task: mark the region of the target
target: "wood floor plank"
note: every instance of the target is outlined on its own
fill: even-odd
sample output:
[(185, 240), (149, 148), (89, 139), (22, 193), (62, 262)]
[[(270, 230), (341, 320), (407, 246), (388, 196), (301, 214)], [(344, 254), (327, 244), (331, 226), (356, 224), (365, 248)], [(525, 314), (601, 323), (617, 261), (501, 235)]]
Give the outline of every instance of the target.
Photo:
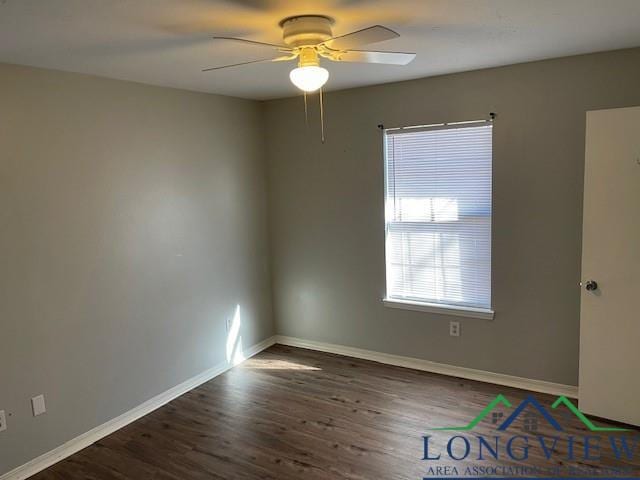
[[(525, 399), (531, 392), (302, 349), (275, 345), (230, 371), (178, 398), (154, 412), (35, 476), (34, 480), (82, 479), (111, 480), (134, 479), (174, 480), (335, 479), (364, 480), (392, 480), (421, 479), (428, 476), (427, 468), (435, 463), (423, 460), (423, 435), (432, 434), (431, 445), (441, 451), (445, 450), (451, 432), (429, 433), (432, 428), (466, 424), (500, 392), (516, 405)], [(553, 460), (548, 460), (534, 451), (526, 464), (548, 467), (553, 465), (582, 467), (597, 475), (607, 467), (629, 467), (638, 470), (640, 451), (634, 460), (619, 460), (609, 454), (596, 461), (566, 461), (568, 445), (557, 443)], [(567, 434), (576, 436), (575, 448), (584, 448), (583, 436), (590, 432), (574, 415), (562, 415), (562, 424)], [(496, 425), (489, 416), (471, 433), (491, 436), (496, 434)], [(462, 461), (444, 460), (436, 464), (459, 467), (479, 464), (477, 458)], [(542, 421), (535, 434), (552, 441), (555, 431)], [(518, 467), (522, 462), (502, 458), (482, 464)], [(555, 397), (535, 393), (535, 398), (548, 409)], [(516, 432), (524, 433), (524, 421), (518, 418), (513, 427)]]

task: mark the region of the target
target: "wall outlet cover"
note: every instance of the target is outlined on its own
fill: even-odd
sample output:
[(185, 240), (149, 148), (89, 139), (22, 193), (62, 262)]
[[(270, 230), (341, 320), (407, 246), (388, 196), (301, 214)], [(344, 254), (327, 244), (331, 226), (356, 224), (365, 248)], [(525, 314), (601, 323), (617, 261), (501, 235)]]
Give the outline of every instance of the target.
[(454, 336), (456, 337), (460, 336), (460, 322), (455, 321), (451, 321), (450, 324), (450, 336)]
[(33, 416), (38, 416), (43, 414), (46, 412), (46, 408), (44, 395), (39, 395), (35, 397), (34, 396), (31, 400), (33, 413)]
[(0, 432), (7, 430), (7, 428), (6, 415), (4, 410), (0, 410)]

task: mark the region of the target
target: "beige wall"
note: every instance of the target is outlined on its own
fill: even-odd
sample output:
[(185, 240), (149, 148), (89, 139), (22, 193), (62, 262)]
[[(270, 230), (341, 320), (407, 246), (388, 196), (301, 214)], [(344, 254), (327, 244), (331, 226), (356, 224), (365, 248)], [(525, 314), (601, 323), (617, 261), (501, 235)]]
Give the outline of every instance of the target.
[[(279, 334), (415, 357), (450, 364), (573, 385), (577, 384), (582, 190), (583, 186), (585, 111), (640, 104), (640, 49), (636, 49), (538, 62), (330, 93), (326, 95), (326, 144), (320, 144), (318, 124), (304, 128), (302, 98), (271, 101), (266, 106), (270, 171), (270, 221), (276, 326)], [(382, 141), (377, 125), (393, 126), (479, 119), (497, 111), (494, 133), (493, 301), (497, 316), (494, 321), (461, 318), (462, 337), (449, 337), (448, 324), (454, 317), (385, 308), (380, 301), (384, 294), (383, 175)], [(313, 120), (319, 112), (311, 110)]]
[[(153, 87), (74, 74), (0, 65), (0, 409), (7, 410), (9, 429), (0, 434), (0, 474), (132, 408), (212, 366), (225, 362), (226, 321), (240, 305), (242, 343), (246, 348), (272, 335), (266, 227), (264, 145), (261, 107), (257, 102)], [(43, 417), (31, 417), (29, 397), (45, 393), (48, 411)]]

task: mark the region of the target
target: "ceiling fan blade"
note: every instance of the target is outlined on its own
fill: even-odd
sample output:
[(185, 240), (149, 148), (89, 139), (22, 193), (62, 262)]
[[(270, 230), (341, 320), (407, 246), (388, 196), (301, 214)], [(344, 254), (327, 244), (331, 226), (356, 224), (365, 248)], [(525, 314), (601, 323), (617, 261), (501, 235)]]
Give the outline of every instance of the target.
[(231, 37), (213, 36), (212, 39), (215, 40), (222, 40), (229, 41), (238, 42), (246, 44), (261, 46), (266, 46), (279, 49), (280, 50), (284, 50), (289, 51), (293, 49), (285, 45), (274, 44), (245, 39), (241, 38)]
[(399, 37), (400, 35), (394, 31), (386, 27), (380, 25), (377, 25), (327, 40), (321, 44), (331, 49), (338, 50), (348, 50), (366, 45)]
[(334, 56), (333, 60), (343, 62), (350, 62), (371, 63), (397, 65), (407, 65), (416, 57), (416, 53), (398, 52), (370, 51), (350, 50)]
[(206, 72), (224, 69), (234, 67), (252, 64), (267, 62), (275, 62), (291, 60), (297, 56), (291, 55), (285, 55), (274, 58), (266, 58), (250, 61), (233, 64), (226, 65), (215, 67), (206, 68), (201, 71)]

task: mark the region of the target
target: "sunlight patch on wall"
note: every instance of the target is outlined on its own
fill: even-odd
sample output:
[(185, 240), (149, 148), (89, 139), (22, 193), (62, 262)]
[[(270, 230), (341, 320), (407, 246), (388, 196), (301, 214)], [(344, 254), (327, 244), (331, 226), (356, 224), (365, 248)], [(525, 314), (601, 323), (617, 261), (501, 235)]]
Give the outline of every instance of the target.
[(246, 359), (243, 353), (242, 338), (240, 333), (241, 329), (241, 317), (240, 306), (237, 305), (228, 330), (226, 345), (226, 356), (227, 362), (234, 366), (240, 364)]

